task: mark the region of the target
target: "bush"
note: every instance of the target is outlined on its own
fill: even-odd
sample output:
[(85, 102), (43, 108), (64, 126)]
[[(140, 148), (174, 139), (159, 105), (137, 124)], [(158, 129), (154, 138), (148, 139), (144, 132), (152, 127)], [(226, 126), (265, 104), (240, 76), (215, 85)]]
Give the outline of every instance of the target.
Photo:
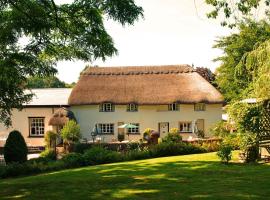
[(41, 151), (40, 157), (48, 160), (56, 160), (56, 152), (52, 150), (48, 149), (44, 150), (42, 153)]
[(92, 147), (92, 144), (82, 143), (75, 143), (74, 146), (73, 150), (75, 153), (79, 153), (83, 154), (84, 152)]
[(144, 159), (151, 158), (151, 156), (149, 152), (149, 150), (130, 150), (132, 151), (127, 151), (124, 155), (124, 160), (126, 161), (135, 160), (139, 160)]
[(149, 150), (151, 157), (160, 157), (165, 156), (182, 155), (189, 154), (202, 153), (206, 151), (202, 148), (194, 146), (190, 144), (183, 143), (165, 142), (167, 143), (162, 142), (162, 143), (152, 146)]
[(179, 133), (179, 130), (176, 128), (172, 128), (172, 130), (171, 128), (169, 132), (162, 140), (162, 142), (171, 143), (177, 143), (182, 142), (182, 137)]
[(143, 147), (142, 143), (136, 142), (130, 142), (128, 143), (127, 144), (127, 151), (140, 150), (144, 149), (143, 148)]
[(71, 143), (78, 142), (81, 137), (80, 128), (80, 126), (73, 120), (71, 120), (67, 122), (61, 131), (61, 135), (64, 141), (64, 143), (70, 144)]
[(222, 144), (218, 152), (217, 151), (217, 156), (222, 160), (220, 161), (227, 164), (231, 159), (232, 155), (232, 148), (231, 146), (226, 144)]
[(84, 160), (82, 154), (76, 153), (70, 153), (66, 155), (61, 159), (64, 163), (67, 169), (68, 168), (79, 167), (84, 165)]
[(19, 131), (13, 130), (15, 131), (10, 132), (10, 133), (6, 141), (4, 148), (4, 154), (5, 162), (8, 164), (15, 162), (22, 163), (27, 161), (27, 155), (28, 151), (27, 146), (23, 137)]
[(47, 148), (50, 149), (54, 149), (56, 145), (56, 142), (58, 134), (56, 132), (52, 131), (47, 131), (45, 134), (45, 138), (44, 138), (46, 145)]
[(123, 159), (121, 154), (117, 152), (108, 150), (104, 148), (100, 147), (94, 147), (86, 151), (85, 152), (83, 155), (84, 161), (86, 165), (92, 165), (108, 163), (117, 162), (121, 161)]

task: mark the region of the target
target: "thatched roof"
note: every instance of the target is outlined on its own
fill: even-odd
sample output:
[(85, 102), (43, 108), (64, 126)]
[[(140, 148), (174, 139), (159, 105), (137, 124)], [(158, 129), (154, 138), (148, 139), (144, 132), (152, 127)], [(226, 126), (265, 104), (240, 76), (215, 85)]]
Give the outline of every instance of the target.
[(223, 103), (223, 97), (212, 85), (196, 72), (195, 69), (187, 65), (174, 65), (170, 66), (118, 67), (90, 67), (82, 73), (77, 84), (73, 89), (69, 98), (69, 105), (82, 105), (99, 104), (103, 102), (109, 102), (117, 104), (137, 103), (142, 105), (161, 104), (167, 104), (175, 102), (184, 103), (194, 103), (198, 102), (215, 103)]
[(54, 126), (63, 126), (70, 120), (74, 120), (76, 121), (75, 117), (72, 111), (71, 111), (66, 108), (62, 107), (58, 109), (54, 112), (54, 113), (52, 117), (51, 117), (49, 121), (49, 125)]

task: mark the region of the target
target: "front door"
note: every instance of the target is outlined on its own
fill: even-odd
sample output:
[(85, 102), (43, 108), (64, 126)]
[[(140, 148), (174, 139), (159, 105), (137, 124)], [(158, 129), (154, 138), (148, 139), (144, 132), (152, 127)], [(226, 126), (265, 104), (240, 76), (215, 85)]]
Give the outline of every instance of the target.
[(159, 125), (159, 129), (160, 137), (162, 138), (168, 134), (169, 130), (169, 123), (167, 122), (160, 122)]

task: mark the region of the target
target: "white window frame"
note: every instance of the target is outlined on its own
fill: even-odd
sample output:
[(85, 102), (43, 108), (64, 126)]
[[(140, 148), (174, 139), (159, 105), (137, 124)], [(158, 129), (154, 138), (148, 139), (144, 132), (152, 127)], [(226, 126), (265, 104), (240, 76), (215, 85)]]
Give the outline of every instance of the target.
[[(190, 121), (182, 121), (180, 122), (179, 123), (179, 132), (182, 133), (192, 133), (192, 122)], [(182, 124), (183, 128), (182, 130), (181, 126)]]
[(100, 111), (103, 112), (113, 112), (114, 111), (114, 107), (112, 106), (115, 106), (111, 103), (102, 103), (101, 106)]
[(29, 124), (29, 137), (43, 137), (45, 132), (45, 117), (30, 117), (28, 118)]
[(204, 103), (197, 103), (195, 104), (194, 105), (194, 111), (205, 111), (206, 109), (206, 104)]
[(175, 102), (176, 103), (169, 104), (168, 106), (168, 110), (171, 111), (178, 111), (179, 109), (179, 104)]
[(114, 134), (114, 123), (99, 123), (98, 126), (99, 129), (101, 134), (109, 134), (107, 135), (111, 134)]
[(127, 112), (137, 112), (138, 110), (138, 105), (134, 103), (131, 103), (127, 105)]
[(134, 128), (128, 128), (127, 131), (128, 134), (136, 134), (140, 133), (140, 124), (138, 123), (129, 123), (138, 127)]

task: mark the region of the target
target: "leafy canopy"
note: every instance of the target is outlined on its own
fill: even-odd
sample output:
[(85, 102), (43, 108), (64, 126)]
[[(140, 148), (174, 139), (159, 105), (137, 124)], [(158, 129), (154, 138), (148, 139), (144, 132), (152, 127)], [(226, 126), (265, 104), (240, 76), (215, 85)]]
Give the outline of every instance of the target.
[(70, 84), (66, 83), (63, 81), (59, 80), (56, 76), (52, 76), (44, 77), (34, 76), (36, 77), (32, 77), (28, 78), (27, 83), (27, 87), (30, 88), (70, 88), (74, 86), (76, 84), (74, 83)]
[(54, 0), (1, 0), (0, 3), (0, 99), (0, 122), (4, 122), (6, 126), (11, 125), (10, 117), (12, 108), (22, 108), (22, 104), (28, 102), (31, 98), (31, 94), (26, 95), (23, 91), (26, 87), (27, 78), (30, 76), (50, 76), (56, 73), (55, 65), (57, 61), (66, 60), (79, 59), (85, 61), (92, 61), (98, 58), (105, 59), (116, 54), (117, 50), (114, 46), (113, 40), (107, 32), (103, 24), (104, 19), (111, 19), (125, 25), (131, 25), (142, 16), (143, 9), (135, 4), (133, 0), (75, 0), (71, 3), (61, 4), (56, 4)]

